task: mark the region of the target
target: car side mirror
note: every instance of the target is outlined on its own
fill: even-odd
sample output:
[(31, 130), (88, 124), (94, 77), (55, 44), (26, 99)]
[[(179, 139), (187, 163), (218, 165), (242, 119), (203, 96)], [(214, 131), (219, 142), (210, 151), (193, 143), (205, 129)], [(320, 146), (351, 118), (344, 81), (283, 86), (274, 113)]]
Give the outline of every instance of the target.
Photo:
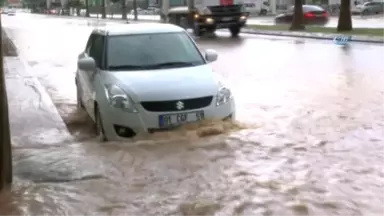
[(79, 59), (78, 62), (78, 68), (82, 70), (89, 71), (94, 71), (96, 69), (96, 65), (95, 60), (91, 57), (84, 57), (86, 58)]
[(210, 62), (208, 63), (216, 61), (218, 57), (218, 55), (216, 51), (212, 49), (207, 49), (205, 52), (205, 57), (206, 61)]

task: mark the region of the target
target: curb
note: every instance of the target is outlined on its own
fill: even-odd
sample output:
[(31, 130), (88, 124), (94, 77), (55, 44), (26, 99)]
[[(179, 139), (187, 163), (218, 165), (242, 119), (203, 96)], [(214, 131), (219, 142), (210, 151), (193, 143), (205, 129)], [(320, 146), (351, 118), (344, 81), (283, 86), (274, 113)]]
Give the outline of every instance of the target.
[[(261, 30), (257, 30), (251, 29), (246, 27), (241, 30), (242, 33), (250, 34), (265, 35), (273, 36), (292, 37), (305, 38), (323, 40), (333, 40), (335, 37), (341, 35), (339, 34), (325, 34), (327, 35), (320, 33), (311, 33), (291, 32), (273, 31)], [(377, 37), (357, 36), (353, 36), (352, 34), (352, 38), (351, 41), (354, 42), (368, 43), (383, 44), (384, 46), (384, 38)]]
[[(18, 118), (19, 122), (10, 120), (11, 128), (18, 128), (12, 131), (11, 132), (14, 147), (26, 142), (29, 144), (39, 143), (40, 144), (48, 144), (60, 143), (74, 140), (51, 98), (36, 76), (31, 73), (30, 67), (10, 36), (13, 35), (6, 28), (2, 28), (4, 36), (8, 38), (10, 43), (16, 48), (17, 56), (13, 57), (4, 57), (4, 63), (5, 77), (9, 104), (10, 116)], [(37, 111), (31, 115), (32, 122), (27, 115), (33, 108), (37, 108)], [(29, 97), (27, 97), (33, 95), (39, 95), (36, 101)], [(23, 90), (28, 89), (31, 95), (24, 94), (22, 90)], [(21, 105), (16, 108), (12, 107), (12, 101), (14, 101), (13, 105)], [(34, 104), (38, 104), (37, 107), (29, 107)], [(12, 88), (17, 88), (17, 90), (12, 90)]]

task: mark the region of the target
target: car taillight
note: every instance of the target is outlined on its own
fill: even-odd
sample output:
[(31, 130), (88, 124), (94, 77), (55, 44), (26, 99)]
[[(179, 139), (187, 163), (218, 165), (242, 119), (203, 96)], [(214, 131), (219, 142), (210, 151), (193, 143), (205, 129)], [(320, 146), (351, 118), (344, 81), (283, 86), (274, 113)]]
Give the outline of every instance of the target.
[(323, 12), (323, 16), (326, 17), (328, 16), (328, 13), (327, 12)]
[(311, 13), (305, 13), (304, 16), (310, 18), (314, 17), (315, 15)]

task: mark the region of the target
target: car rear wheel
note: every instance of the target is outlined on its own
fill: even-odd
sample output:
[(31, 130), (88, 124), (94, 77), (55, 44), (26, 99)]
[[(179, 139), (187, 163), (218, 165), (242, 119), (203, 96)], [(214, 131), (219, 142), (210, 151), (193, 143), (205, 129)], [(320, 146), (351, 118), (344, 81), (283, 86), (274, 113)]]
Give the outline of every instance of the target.
[(264, 15), (263, 16), (267, 14), (267, 10), (263, 9), (260, 11), (260, 15)]
[(231, 36), (233, 37), (237, 37), (240, 32), (240, 27), (238, 26), (233, 26), (229, 28), (230, 32), (231, 32)]
[(95, 131), (96, 135), (100, 141), (107, 141), (107, 139), (105, 135), (104, 125), (103, 124), (100, 112), (98, 106), (95, 106)]

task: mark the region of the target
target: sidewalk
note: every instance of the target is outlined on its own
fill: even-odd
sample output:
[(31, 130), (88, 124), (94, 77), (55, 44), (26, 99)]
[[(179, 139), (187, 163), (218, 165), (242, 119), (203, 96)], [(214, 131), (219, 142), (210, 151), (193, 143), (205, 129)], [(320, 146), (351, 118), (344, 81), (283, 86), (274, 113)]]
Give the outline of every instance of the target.
[[(4, 67), (9, 109), (12, 143), (14, 148), (21, 147), (41, 147), (45, 145), (59, 144), (65, 142), (73, 140), (67, 129), (67, 128), (47, 92), (41, 85), (37, 78), (30, 74), (28, 70), (28, 66), (19, 56), (4, 56)], [(6, 34), (3, 34), (4, 45), (15, 48), (12, 42), (7, 38)], [(2, 31), (6, 33), (6, 30)]]

